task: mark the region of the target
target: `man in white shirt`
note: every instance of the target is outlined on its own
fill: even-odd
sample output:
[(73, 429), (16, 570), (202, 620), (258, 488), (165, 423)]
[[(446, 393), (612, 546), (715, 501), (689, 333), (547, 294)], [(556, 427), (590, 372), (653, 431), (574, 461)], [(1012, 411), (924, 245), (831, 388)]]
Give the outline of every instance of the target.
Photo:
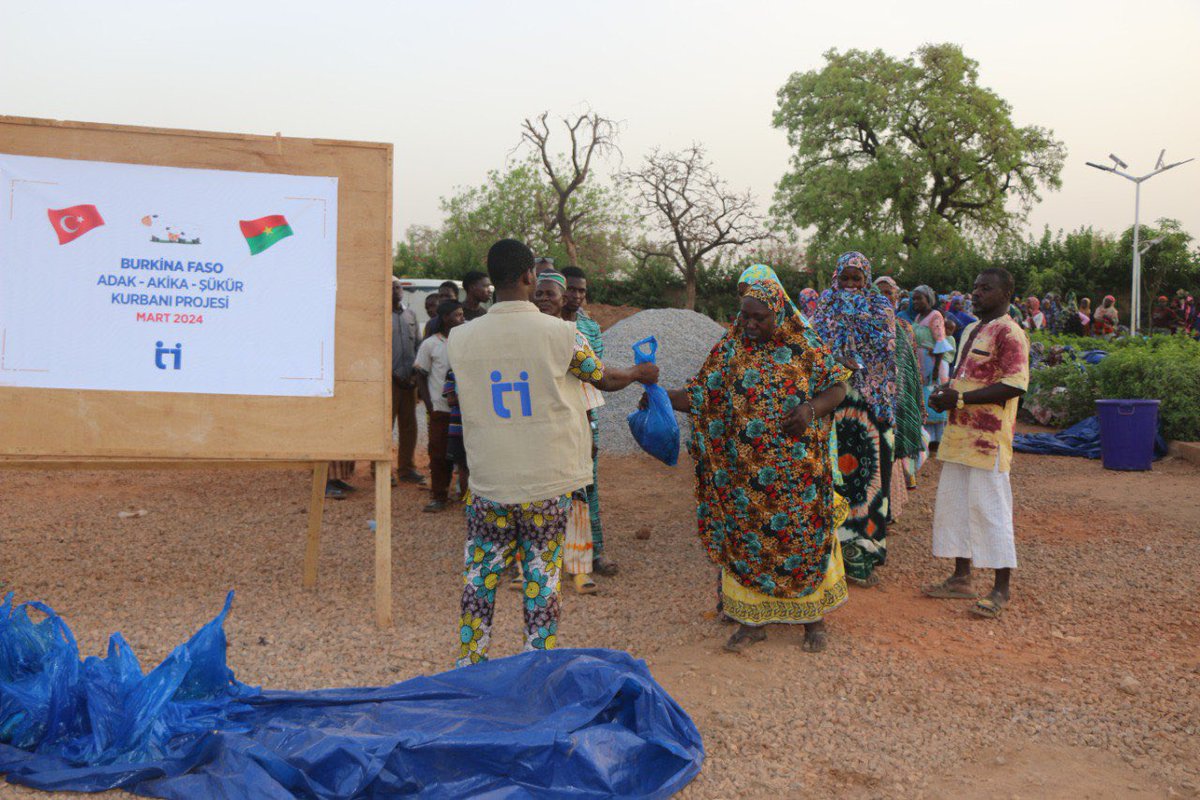
[(439, 323), (437, 331), (420, 344), (413, 369), (419, 374), (418, 391), (428, 413), (428, 449), (430, 464), (432, 500), (424, 508), (424, 512), (433, 513), (446, 509), (451, 475), (451, 466), (448, 460), (447, 449), (451, 410), (443, 391), (450, 366), (447, 342), (449, 332), (464, 322), (463, 306), (456, 300), (444, 300), (438, 305), (437, 316)]

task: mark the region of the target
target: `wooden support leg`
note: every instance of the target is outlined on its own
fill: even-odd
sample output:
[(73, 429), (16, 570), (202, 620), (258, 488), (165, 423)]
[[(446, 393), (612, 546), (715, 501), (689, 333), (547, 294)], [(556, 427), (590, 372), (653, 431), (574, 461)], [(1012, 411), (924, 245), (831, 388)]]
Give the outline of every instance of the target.
[(392, 609), (392, 556), (390, 463), (385, 461), (379, 461), (375, 466), (376, 507), (375, 514), (376, 525), (375, 538), (375, 616), (377, 625), (381, 628), (389, 628), (393, 626)]
[(304, 559), (303, 576), (303, 587), (307, 589), (315, 589), (317, 582), (321, 531), (325, 498), (325, 491), (329, 466), (328, 462), (313, 463), (312, 482), (307, 536)]

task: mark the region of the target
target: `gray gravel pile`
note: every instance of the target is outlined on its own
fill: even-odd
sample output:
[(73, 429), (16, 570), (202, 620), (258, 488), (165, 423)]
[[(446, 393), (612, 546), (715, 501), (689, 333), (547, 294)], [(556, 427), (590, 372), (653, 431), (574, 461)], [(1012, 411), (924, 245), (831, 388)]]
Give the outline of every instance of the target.
[[(633, 364), (632, 344), (648, 336), (654, 335), (659, 343), (657, 362), (660, 368), (660, 385), (670, 389), (680, 388), (697, 373), (713, 346), (724, 335), (725, 328), (704, 315), (692, 311), (676, 309), (653, 309), (640, 312), (618, 323), (604, 333), (605, 363), (620, 367), (627, 367)], [(626, 418), (635, 408), (643, 392), (635, 386), (621, 392), (605, 394), (606, 405), (600, 409), (600, 446), (603, 452), (625, 454), (642, 452), (630, 434)], [(681, 427), (681, 447), (685, 446), (689, 432), (686, 419), (677, 414)]]

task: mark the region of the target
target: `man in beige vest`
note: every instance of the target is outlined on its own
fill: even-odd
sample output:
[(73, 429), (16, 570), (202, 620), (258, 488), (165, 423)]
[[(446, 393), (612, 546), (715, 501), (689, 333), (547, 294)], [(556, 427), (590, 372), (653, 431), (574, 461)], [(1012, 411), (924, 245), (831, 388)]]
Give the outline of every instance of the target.
[[(461, 414), (470, 472), (464, 583), (459, 631), (459, 666), (486, 660), (496, 594), (502, 572), (519, 550), (524, 579), (525, 650), (556, 647), (563, 543), (572, 492), (592, 481), (591, 435), (586, 416), (586, 404), (577, 379), (599, 385), (604, 378), (604, 366), (571, 323), (541, 313), (530, 301), (535, 285), (533, 253), (523, 243), (507, 238), (493, 245), (487, 256), (487, 270), (495, 289), (495, 302), (487, 315), (452, 331), (448, 346)], [(653, 383), (657, 378), (657, 368), (645, 364), (636, 379)]]

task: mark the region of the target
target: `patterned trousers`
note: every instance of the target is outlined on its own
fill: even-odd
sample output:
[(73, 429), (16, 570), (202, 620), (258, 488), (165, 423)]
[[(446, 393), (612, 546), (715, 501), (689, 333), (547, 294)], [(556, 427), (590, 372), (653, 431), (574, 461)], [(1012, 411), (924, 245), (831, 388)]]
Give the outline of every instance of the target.
[(466, 506), (467, 536), (464, 559), (464, 584), (459, 625), (460, 650), (457, 667), (487, 660), (496, 595), (504, 569), (518, 556), (524, 579), (523, 601), (525, 650), (550, 649), (557, 645), (557, 630), (560, 607), (559, 587), (562, 568), (565, 533), (571, 507), (571, 495), (565, 495), (531, 503), (503, 504), (472, 496)]
[[(600, 502), (598, 490), (598, 453), (593, 459), (593, 483), (586, 488), (586, 496), (589, 512), (593, 545), (593, 558), (602, 558), (604, 551), (604, 542), (600, 514)], [(592, 433), (593, 452), (597, 451), (599, 438), (597, 417), (594, 411), (588, 411), (589, 421)]]

